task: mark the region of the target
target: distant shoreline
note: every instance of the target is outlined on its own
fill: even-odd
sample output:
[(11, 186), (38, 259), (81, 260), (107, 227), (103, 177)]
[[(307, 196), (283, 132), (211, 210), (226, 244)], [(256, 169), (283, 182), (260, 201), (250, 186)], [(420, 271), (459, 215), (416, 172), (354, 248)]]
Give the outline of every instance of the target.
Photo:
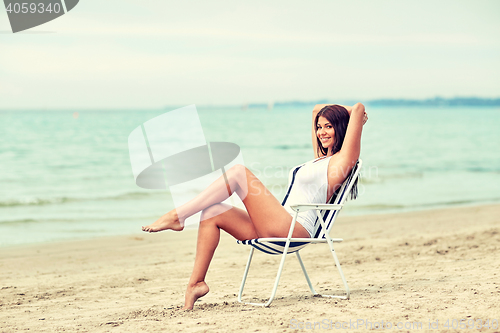
[[(472, 107), (484, 107), (489, 108), (500, 107), (500, 98), (460, 97), (449, 98), (436, 97), (425, 99), (394, 99), (388, 98), (365, 100), (331, 99), (326, 99), (307, 101), (272, 101), (265, 103), (221, 104), (197, 104), (197, 107), (202, 108), (232, 109), (237, 108), (244, 110), (249, 109), (264, 109), (271, 110), (275, 108), (282, 108), (286, 107), (299, 108), (310, 108), (317, 104), (327, 104), (335, 102), (344, 105), (353, 105), (358, 102), (361, 102), (367, 106), (372, 107), (438, 107), (449, 108)], [(109, 107), (97, 108), (76, 108), (72, 107), (58, 108), (12, 108), (0, 107), (0, 112), (25, 111), (63, 112), (86, 111), (111, 112), (136, 111), (140, 110), (144, 111), (173, 110), (186, 106), (188, 104), (182, 105), (168, 104), (158, 108), (151, 107), (145, 108), (136, 107), (130, 108)]]

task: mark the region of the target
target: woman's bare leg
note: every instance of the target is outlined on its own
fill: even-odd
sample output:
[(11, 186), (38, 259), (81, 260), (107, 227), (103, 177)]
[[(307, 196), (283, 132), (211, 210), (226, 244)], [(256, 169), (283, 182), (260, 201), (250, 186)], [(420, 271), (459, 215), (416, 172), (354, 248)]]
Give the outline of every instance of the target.
[[(220, 203), (204, 209), (202, 213), (202, 218), (198, 232), (198, 240), (196, 248), (196, 257), (192, 274), (187, 287), (184, 306), (184, 310), (192, 309), (195, 302), (201, 297), (205, 296), (209, 290), (208, 286), (205, 281), (205, 277), (216, 248), (219, 243), (220, 229), (222, 229), (230, 234), (235, 238), (241, 240), (258, 238), (259, 234), (254, 223), (247, 212), (241, 209)], [(309, 237), (308, 233), (301, 225), (297, 223), (292, 237)], [(292, 221), (292, 217), (288, 213), (284, 219), (286, 228), (286, 234), (277, 236), (286, 237)]]
[[(177, 230), (182, 230), (184, 219), (204, 209), (227, 199), (232, 193), (236, 192), (243, 202), (255, 227), (259, 237), (285, 237), (289, 229), (291, 218), (289, 213), (282, 207), (280, 203), (268, 190), (252, 172), (242, 165), (235, 165), (226, 172), (224, 177), (218, 179), (198, 195), (194, 199), (163, 216), (154, 223), (141, 229), (148, 232), (155, 232), (168, 229)], [(298, 230), (303, 229), (302, 237), (309, 237), (308, 233), (297, 223)]]
[[(195, 265), (187, 289), (184, 309), (191, 309), (197, 299), (208, 293), (209, 289), (204, 280), (210, 263), (219, 241), (220, 229), (225, 230), (236, 238), (242, 240), (260, 237), (286, 237), (288, 233), (292, 219), (291, 215), (284, 209), (278, 201), (257, 178), (245, 166), (237, 165), (226, 171), (227, 184), (222, 176), (191, 201), (168, 213), (151, 225), (143, 228), (144, 231), (154, 232), (168, 229), (183, 230), (183, 220), (203, 209), (203, 211), (199, 229)], [(238, 193), (248, 212), (237, 208), (228, 209), (228, 205), (220, 204), (234, 192)], [(292, 237), (309, 237), (309, 233), (297, 222)]]
[(257, 234), (247, 212), (241, 209), (222, 204), (216, 204), (202, 211), (202, 220), (199, 227), (195, 262), (192, 274), (188, 283), (185, 298), (185, 304), (183, 310), (192, 309), (197, 299), (207, 294), (209, 290), (208, 286), (205, 282), (205, 277), (214, 253), (220, 238), (220, 229), (224, 229), (234, 236), (239, 239), (247, 239), (256, 238)]
[(187, 203), (171, 211), (164, 215), (152, 224), (142, 228), (143, 231), (150, 232), (156, 232), (168, 229), (178, 231), (183, 229), (185, 219), (210, 206), (221, 202), (227, 199), (235, 190), (242, 200), (246, 196), (248, 187), (245, 179), (239, 179), (244, 178), (244, 174), (240, 170), (246, 167), (239, 165), (235, 165), (199, 194)]

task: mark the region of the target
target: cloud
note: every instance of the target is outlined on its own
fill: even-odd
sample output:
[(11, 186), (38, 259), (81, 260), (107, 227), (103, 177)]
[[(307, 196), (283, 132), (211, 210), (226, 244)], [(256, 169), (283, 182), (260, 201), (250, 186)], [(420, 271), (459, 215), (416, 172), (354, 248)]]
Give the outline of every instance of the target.
[[(447, 2), (438, 4), (427, 2), (405, 5), (398, 1), (340, 3), (320, 2), (295, 4), (268, 2), (245, 3), (229, 2), (203, 3), (183, 2), (173, 7), (162, 1), (142, 2), (109, 0), (105, 2), (83, 2), (67, 15), (44, 25), (42, 29), (56, 33), (10, 36), (1, 34), (0, 70), (3, 88), (0, 92), (0, 107), (7, 105), (68, 105), (109, 106), (147, 105), (158, 106), (170, 103), (232, 103), (273, 100), (325, 98), (329, 96), (369, 98), (399, 96), (451, 95), (464, 91), (489, 94), (498, 86), (500, 38), (498, 21), (491, 18), (492, 6)], [(60, 98), (50, 98), (52, 91), (58, 91)], [(471, 80), (475, 73), (481, 80)]]

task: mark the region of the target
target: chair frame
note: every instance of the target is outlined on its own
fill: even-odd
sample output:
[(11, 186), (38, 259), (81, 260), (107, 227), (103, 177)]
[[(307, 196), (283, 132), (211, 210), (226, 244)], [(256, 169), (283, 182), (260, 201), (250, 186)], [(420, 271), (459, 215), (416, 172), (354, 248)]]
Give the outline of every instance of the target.
[[(274, 241), (282, 241), (286, 242), (281, 258), (277, 274), (270, 298), (264, 303), (242, 302), (242, 296), (255, 248), (252, 247), (248, 258), (238, 296), (238, 302), (258, 306), (269, 307), (275, 297), (281, 275), (289, 248), (291, 242), (303, 242), (311, 244), (327, 243), (332, 254), (335, 264), (340, 275), (345, 289), (345, 295), (329, 295), (321, 294), (322, 297), (327, 297), (341, 299), (350, 299), (350, 291), (334, 248), (333, 243), (343, 242), (343, 238), (330, 238), (330, 231), (338, 215), (336, 213), (328, 227), (320, 212), (321, 210), (326, 211), (339, 211), (343, 208), (345, 200), (351, 191), (354, 182), (357, 178), (362, 164), (362, 160), (358, 160), (358, 164), (353, 168), (355, 168), (353, 177), (349, 177), (351, 181), (346, 181), (341, 189), (347, 185), (347, 190), (344, 197), (339, 200), (343, 203), (337, 204), (299, 204), (291, 205), (290, 208), (296, 212), (291, 224), (287, 238), (259, 238), (259, 242)], [(319, 221), (324, 231), (324, 238), (291, 238), (297, 221), (298, 214), (315, 208)], [(319, 295), (313, 287), (305, 267), (298, 250), (295, 252), (305, 277), (310, 290), (313, 295)]]

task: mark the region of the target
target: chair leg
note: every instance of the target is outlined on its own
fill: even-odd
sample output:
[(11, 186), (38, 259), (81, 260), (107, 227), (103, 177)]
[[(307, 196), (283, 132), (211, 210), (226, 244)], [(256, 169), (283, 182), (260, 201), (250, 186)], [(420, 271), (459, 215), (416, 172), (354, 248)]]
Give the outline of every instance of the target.
[[(287, 245), (282, 255), (282, 256), (278, 271), (273, 288), (271, 295), (268, 301), (264, 303), (259, 303), (245, 302), (245, 304), (267, 307), (272, 303), (276, 294), (277, 289), (283, 268), (287, 253), (288, 247)], [(252, 248), (248, 263), (245, 272), (241, 287), (240, 288), (240, 292), (238, 298), (238, 299), (241, 303), (241, 298), (248, 270), (253, 252), (254, 249)]]
[(238, 302), (242, 302), (242, 295), (249, 269), (252, 259), (254, 251), (254, 248), (252, 247), (250, 252), (249, 257), (247, 261), (247, 264), (245, 269), (244, 274), (240, 288), (238, 296)]
[(346, 296), (326, 295), (322, 295), (320, 296), (327, 297), (337, 298), (344, 299), (349, 299), (350, 297), (350, 291), (346, 281), (345, 277), (341, 268), (340, 263), (333, 247), (333, 243), (329, 237), (327, 237), (327, 240), (333, 257), (337, 268), (343, 282), (346, 292)]
[(315, 295), (317, 294), (317, 293), (314, 289), (308, 275), (302, 260), (300, 255), (298, 250), (296, 253), (296, 255), (297, 257), (306, 279), (311, 292)]

